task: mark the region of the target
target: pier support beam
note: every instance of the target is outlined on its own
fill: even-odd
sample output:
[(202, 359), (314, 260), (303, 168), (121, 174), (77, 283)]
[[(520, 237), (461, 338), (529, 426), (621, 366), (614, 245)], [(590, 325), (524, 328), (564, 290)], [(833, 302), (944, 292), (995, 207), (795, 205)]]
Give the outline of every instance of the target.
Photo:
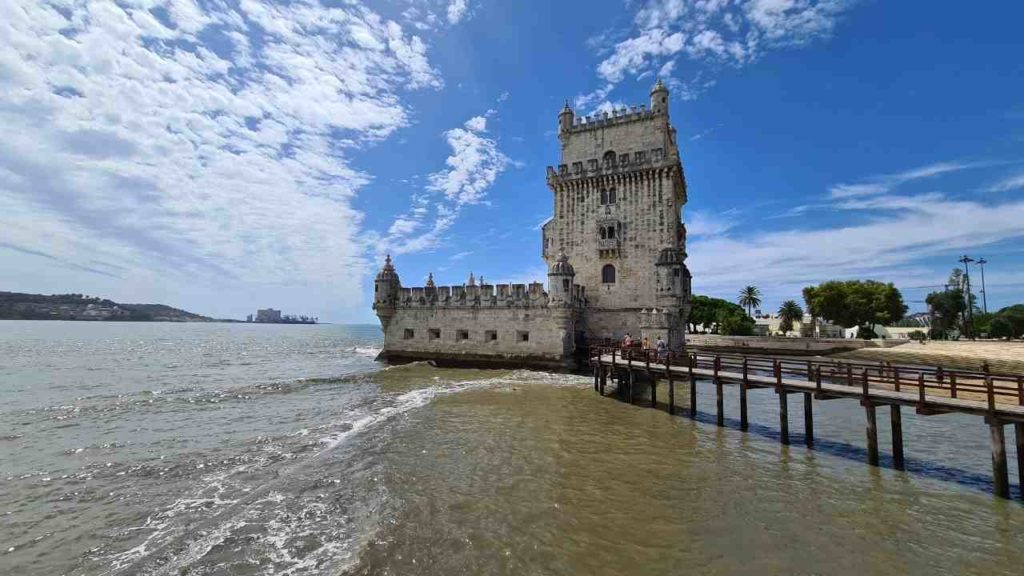
[(892, 443), (892, 451), (894, 466), (896, 470), (905, 470), (905, 463), (903, 445), (902, 423), (901, 414), (901, 407), (897, 405), (893, 405), (890, 407)]
[(878, 438), (877, 429), (876, 406), (865, 398), (862, 403), (865, 409), (866, 417), (866, 430), (868, 454), (868, 463), (872, 466), (879, 466), (879, 460)]
[(601, 370), (600, 364), (596, 364), (594, 368), (594, 390), (599, 391), (600, 372)]
[(777, 392), (779, 399), (780, 408), (779, 412), (780, 420), (780, 441), (786, 445), (790, 444), (788, 420), (788, 395), (783, 389), (778, 389)]
[(803, 395), (804, 413), (805, 435), (805, 443), (808, 448), (814, 447), (814, 426), (813, 415), (812, 394), (806, 391)]
[(600, 373), (599, 392), (601, 396), (605, 396), (605, 390), (607, 378), (607, 369), (602, 368)]
[(1006, 454), (1005, 444), (1004, 423), (994, 419), (989, 419), (992, 443), (992, 457), (994, 489), (995, 495), (1002, 498), (1010, 498), (1010, 492)]
[(1020, 423), (1015, 423), (1015, 434), (1017, 461), (1020, 493), (1019, 495), (1022, 500), (1024, 500), (1024, 424)]
[(628, 384), (630, 388), (630, 404), (634, 404), (634, 391), (637, 381), (636, 374), (631, 368), (629, 377), (631, 382)]
[(696, 381), (691, 375), (690, 380), (689, 413), (690, 417), (695, 419), (697, 412), (697, 390)]
[(747, 431), (749, 427), (747, 404), (747, 399), (748, 365), (747, 360), (744, 356), (742, 372), (742, 378), (740, 384), (740, 408), (741, 430)]
[(719, 378), (715, 378), (716, 394), (716, 422), (719, 427), (724, 427), (724, 409), (723, 386), (722, 380)]
[(666, 374), (668, 381), (668, 386), (669, 402), (668, 411), (670, 415), (675, 415), (675, 387), (670, 370), (666, 370)]
[(657, 380), (652, 378), (651, 381), (651, 404), (652, 408), (657, 408)]

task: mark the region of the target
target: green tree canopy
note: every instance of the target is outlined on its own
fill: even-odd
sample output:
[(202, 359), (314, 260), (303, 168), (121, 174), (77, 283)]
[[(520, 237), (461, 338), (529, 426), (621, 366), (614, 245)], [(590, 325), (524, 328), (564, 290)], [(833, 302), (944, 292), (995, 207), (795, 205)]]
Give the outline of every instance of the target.
[(747, 310), (748, 315), (751, 315), (752, 309), (761, 306), (761, 294), (758, 288), (754, 286), (745, 286), (740, 292), (737, 302)]
[(858, 327), (867, 327), (873, 324), (891, 324), (903, 318), (907, 310), (900, 292), (892, 283), (886, 283), (870, 280), (854, 280), (852, 281), (829, 281), (814, 287), (805, 288), (803, 293), (811, 314), (847, 328)]
[(694, 295), (691, 300), (691, 307), (688, 319), (691, 332), (696, 332), (698, 324), (715, 333), (729, 335), (753, 335), (754, 322), (739, 305), (726, 300), (700, 295)]
[(803, 310), (795, 300), (786, 300), (779, 308), (778, 313), (781, 320), (780, 329), (784, 335), (793, 330), (795, 321), (802, 320), (804, 314)]

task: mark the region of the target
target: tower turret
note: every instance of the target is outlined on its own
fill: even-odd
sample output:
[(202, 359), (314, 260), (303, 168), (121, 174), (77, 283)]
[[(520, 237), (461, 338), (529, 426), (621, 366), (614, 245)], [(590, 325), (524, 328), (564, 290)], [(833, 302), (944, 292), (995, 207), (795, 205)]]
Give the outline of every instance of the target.
[(655, 266), (656, 272), (656, 298), (657, 306), (656, 313), (651, 313), (648, 323), (653, 332), (662, 332), (670, 349), (679, 351), (684, 347), (685, 332), (684, 328), (688, 312), (690, 276), (684, 262), (684, 253), (680, 248), (670, 247), (661, 250)]
[(650, 109), (656, 114), (663, 113), (668, 114), (668, 102), (669, 92), (667, 88), (659, 78), (650, 93)]
[(563, 107), (559, 113), (558, 117), (559, 125), (559, 132), (567, 132), (572, 126), (574, 121), (574, 111), (570, 108), (568, 100), (566, 99)]
[(398, 297), (401, 286), (399, 277), (392, 263), (390, 255), (387, 255), (384, 265), (375, 278), (375, 291), (373, 308), (377, 314), (386, 331), (391, 318), (394, 316), (398, 301)]
[(549, 305), (568, 307), (573, 305), (574, 301), (574, 288), (575, 271), (564, 252), (560, 251), (555, 261), (551, 266), (548, 273), (549, 283)]

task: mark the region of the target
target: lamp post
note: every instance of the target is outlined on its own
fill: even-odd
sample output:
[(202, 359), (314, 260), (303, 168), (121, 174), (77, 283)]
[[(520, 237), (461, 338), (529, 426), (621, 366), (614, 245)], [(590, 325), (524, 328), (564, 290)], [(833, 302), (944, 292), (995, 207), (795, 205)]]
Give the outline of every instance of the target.
[(981, 279), (982, 285), (981, 292), (983, 299), (983, 312), (987, 315), (987, 296), (985, 287), (985, 283), (984, 266), (988, 261), (983, 258), (979, 258), (977, 261), (981, 271)]
[(964, 285), (966, 292), (966, 308), (964, 316), (965, 322), (965, 328), (970, 338), (974, 339), (973, 320), (973, 311), (969, 275), (969, 263), (976, 260), (964, 254), (958, 261), (964, 264)]

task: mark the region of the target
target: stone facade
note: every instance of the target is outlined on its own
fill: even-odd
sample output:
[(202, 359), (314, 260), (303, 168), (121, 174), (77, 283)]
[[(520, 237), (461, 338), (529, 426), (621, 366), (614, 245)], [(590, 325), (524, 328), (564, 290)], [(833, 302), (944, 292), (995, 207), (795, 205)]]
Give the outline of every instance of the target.
[(477, 285), (472, 275), (465, 286), (435, 287), (431, 278), (422, 288), (403, 288), (389, 258), (376, 278), (374, 307), (384, 327), (385, 343), (381, 358), (394, 361), (422, 359), (504, 363), (574, 368), (577, 354), (588, 341), (619, 338), (628, 331), (636, 337), (664, 338), (672, 349), (683, 350), (690, 295), (690, 274), (685, 265), (686, 232), (681, 215), (688, 196), (674, 129), (669, 122), (668, 90), (659, 82), (651, 91), (650, 107), (640, 106), (578, 119), (567, 104), (558, 115), (561, 158), (557, 168), (547, 167), (547, 182), (554, 198), (554, 215), (542, 228), (542, 255), (549, 267), (547, 292), (542, 284), (518, 285)]

